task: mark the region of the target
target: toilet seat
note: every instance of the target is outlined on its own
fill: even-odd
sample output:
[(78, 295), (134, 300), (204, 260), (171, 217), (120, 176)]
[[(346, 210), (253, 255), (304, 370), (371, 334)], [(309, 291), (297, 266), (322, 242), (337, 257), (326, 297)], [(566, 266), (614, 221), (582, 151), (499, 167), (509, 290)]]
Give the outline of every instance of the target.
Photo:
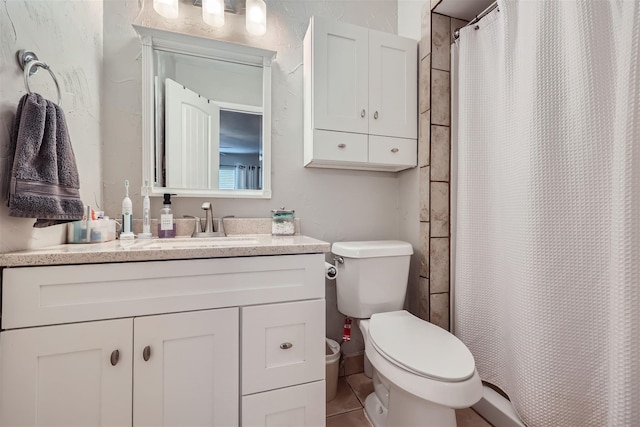
[(472, 354), (462, 342), (452, 334), (439, 327), (420, 319), (405, 311), (401, 310), (387, 313), (377, 313), (371, 316), (369, 327), (370, 344), (386, 359), (405, 370), (420, 376), (446, 382), (455, 382), (464, 381), (472, 377), (475, 372), (475, 364)]

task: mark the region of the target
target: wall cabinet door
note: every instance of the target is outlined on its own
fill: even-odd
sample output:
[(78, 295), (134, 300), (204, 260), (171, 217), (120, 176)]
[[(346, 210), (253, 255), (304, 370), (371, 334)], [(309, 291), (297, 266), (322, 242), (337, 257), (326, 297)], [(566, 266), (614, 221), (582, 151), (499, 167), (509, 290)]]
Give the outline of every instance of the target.
[(368, 133), (368, 29), (324, 19), (318, 19), (314, 17), (312, 21), (312, 47), (313, 57), (304, 60), (312, 63), (313, 85), (313, 112), (314, 128), (347, 132)]
[(238, 425), (239, 407), (239, 308), (220, 309), (134, 318), (134, 400), (133, 417), (135, 426), (229, 426)]
[(369, 134), (376, 135), (416, 139), (417, 135), (417, 49), (415, 41), (382, 32), (369, 30)]
[(131, 426), (132, 376), (132, 319), (113, 320), (6, 331), (0, 334), (0, 426), (108, 426)]

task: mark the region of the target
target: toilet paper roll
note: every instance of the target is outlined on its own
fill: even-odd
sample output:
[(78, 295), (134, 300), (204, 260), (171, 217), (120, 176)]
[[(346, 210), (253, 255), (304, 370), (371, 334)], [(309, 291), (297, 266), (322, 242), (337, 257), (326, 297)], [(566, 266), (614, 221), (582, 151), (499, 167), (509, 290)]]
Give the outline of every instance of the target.
[(336, 277), (338, 273), (337, 268), (333, 265), (327, 262), (325, 262), (325, 277), (330, 280), (335, 280)]

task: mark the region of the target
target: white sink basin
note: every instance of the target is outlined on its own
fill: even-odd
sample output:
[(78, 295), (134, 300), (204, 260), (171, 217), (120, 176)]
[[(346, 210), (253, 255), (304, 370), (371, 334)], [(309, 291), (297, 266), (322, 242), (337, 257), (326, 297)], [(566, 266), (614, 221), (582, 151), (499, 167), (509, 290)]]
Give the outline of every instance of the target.
[(250, 246), (258, 244), (258, 240), (253, 237), (248, 237), (230, 236), (227, 237), (193, 238), (180, 238), (154, 239), (146, 242), (142, 241), (137, 243), (145, 249), (171, 249), (190, 248), (194, 249), (203, 248), (229, 247), (244, 246)]

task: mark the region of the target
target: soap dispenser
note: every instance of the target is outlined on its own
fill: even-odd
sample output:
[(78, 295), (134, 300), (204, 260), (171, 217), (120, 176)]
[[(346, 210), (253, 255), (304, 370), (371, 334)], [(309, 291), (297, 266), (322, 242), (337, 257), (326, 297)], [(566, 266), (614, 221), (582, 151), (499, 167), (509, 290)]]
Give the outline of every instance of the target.
[(172, 238), (176, 236), (176, 223), (173, 216), (171, 206), (170, 194), (166, 193), (165, 192), (164, 197), (163, 208), (161, 209), (160, 216), (160, 220), (158, 226), (158, 238)]

